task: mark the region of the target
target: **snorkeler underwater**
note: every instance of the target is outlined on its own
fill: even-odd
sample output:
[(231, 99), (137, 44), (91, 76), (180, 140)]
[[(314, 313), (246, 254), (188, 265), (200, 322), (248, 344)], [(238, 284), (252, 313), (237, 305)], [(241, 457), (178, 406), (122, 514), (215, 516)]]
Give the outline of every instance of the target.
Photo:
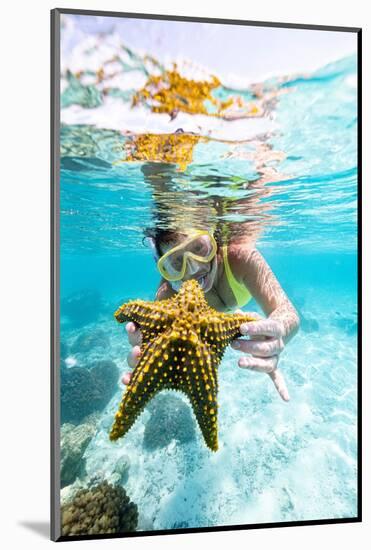
[[(357, 519), (358, 509), (357, 371), (358, 367), (357, 226), (357, 30), (292, 29), (281, 26), (155, 19), (54, 11), (54, 26), (60, 30), (60, 65), (56, 79), (60, 85), (59, 157), (60, 161), (58, 363), (54, 376), (58, 379), (57, 424), (60, 458), (54, 483), (55, 507), (54, 540), (181, 532), (225, 527)], [(252, 59), (242, 54), (255, 48)]]

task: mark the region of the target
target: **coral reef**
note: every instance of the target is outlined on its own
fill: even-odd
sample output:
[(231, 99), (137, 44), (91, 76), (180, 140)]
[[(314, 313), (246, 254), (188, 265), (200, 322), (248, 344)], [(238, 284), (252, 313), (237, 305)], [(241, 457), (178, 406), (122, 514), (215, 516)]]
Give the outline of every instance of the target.
[(81, 334), (76, 338), (71, 347), (71, 353), (84, 353), (88, 352), (97, 347), (105, 349), (109, 346), (109, 337), (103, 330), (99, 329), (88, 331)]
[(61, 488), (73, 483), (77, 477), (81, 478), (85, 476), (85, 461), (83, 456), (86, 449), (93, 436), (95, 435), (98, 418), (97, 414), (93, 414), (87, 417), (84, 423), (76, 426), (67, 422), (61, 426), (61, 449), (60, 472)]
[(61, 370), (61, 422), (80, 423), (85, 417), (93, 412), (103, 410), (113, 395), (116, 389), (119, 376), (119, 371), (115, 363), (109, 360), (95, 361), (88, 367), (76, 367), (66, 368)]
[(62, 535), (66, 536), (77, 535), (90, 535), (116, 533), (121, 533), (135, 531), (138, 521), (138, 512), (136, 504), (132, 503), (123, 488), (119, 486), (114, 486), (105, 481), (89, 488), (80, 489), (75, 495), (72, 501), (62, 506), (61, 523)]
[(147, 407), (152, 414), (146, 424), (144, 434), (144, 447), (150, 451), (167, 446), (174, 438), (181, 444), (187, 443), (195, 439), (195, 435), (194, 422), (189, 408), (182, 399), (175, 395), (170, 393), (160, 395)]
[(115, 440), (127, 433), (151, 398), (163, 389), (181, 390), (189, 399), (206, 444), (213, 451), (218, 450), (217, 421), (217, 393), (218, 389), (217, 368), (221, 361), (225, 350), (232, 340), (241, 335), (240, 324), (254, 320), (250, 315), (241, 313), (232, 314), (220, 313), (208, 306), (203, 291), (196, 280), (188, 280), (183, 283), (179, 291), (173, 298), (161, 301), (147, 302), (142, 300), (132, 301), (121, 306), (114, 314), (118, 322), (134, 321), (140, 328), (142, 335), (142, 353), (122, 400), (109, 435), (111, 440)]

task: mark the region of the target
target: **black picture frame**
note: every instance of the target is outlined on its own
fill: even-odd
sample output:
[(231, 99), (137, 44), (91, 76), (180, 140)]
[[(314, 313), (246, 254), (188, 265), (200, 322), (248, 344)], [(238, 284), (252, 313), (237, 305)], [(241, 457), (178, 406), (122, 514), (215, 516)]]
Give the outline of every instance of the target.
[[(362, 29), (357, 27), (346, 27), (224, 19), (103, 11), (56, 8), (51, 11), (51, 149), (50, 153), (51, 165), (51, 208), (50, 231), (51, 257), (51, 392), (50, 396), (51, 404), (50, 454), (51, 468), (51, 497), (50, 502), (51, 540), (56, 541), (67, 541), (134, 537), (203, 532), (230, 531), (279, 527), (319, 525), (361, 522), (362, 518)], [(349, 518), (331, 518), (325, 519), (239, 525), (133, 532), (116, 534), (69, 536), (62, 536), (60, 526), (61, 521), (60, 498), (60, 382), (59, 378), (60, 366), (60, 279), (59, 275), (60, 265), (59, 259), (60, 249), (60, 221), (59, 217), (60, 201), (59, 177), (60, 171), (60, 40), (60, 18), (61, 14), (67, 14), (108, 17), (225, 24), (268, 27), (277, 27), (289, 29), (300, 29), (355, 33), (357, 37), (357, 106), (358, 124), (357, 128), (358, 158), (358, 202), (357, 206), (358, 224), (357, 244), (358, 290), (358, 329), (357, 404), (358, 408), (357, 427), (358, 436), (357, 459), (357, 516)]]

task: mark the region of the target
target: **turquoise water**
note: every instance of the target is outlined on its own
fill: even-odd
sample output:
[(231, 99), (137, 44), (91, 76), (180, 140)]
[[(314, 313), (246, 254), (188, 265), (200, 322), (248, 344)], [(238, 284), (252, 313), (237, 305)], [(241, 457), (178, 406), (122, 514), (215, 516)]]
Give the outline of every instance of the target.
[[(165, 409), (160, 407), (162, 396), (157, 396), (126, 437), (112, 445), (107, 436), (124, 388), (121, 382), (100, 414), (97, 429), (84, 454), (86, 476), (117, 480), (117, 465), (124, 455), (129, 471), (122, 483), (131, 499), (139, 506), (139, 529), (150, 530), (354, 517), (357, 513), (357, 228), (356, 57), (345, 57), (309, 75), (265, 81), (265, 89), (280, 92), (266, 118), (269, 130), (259, 130), (246, 141), (234, 137), (234, 121), (228, 127), (228, 139), (212, 138), (195, 146), (192, 160), (183, 171), (170, 164), (120, 162), (128, 136), (116, 129), (100, 128), (91, 123), (62, 124), (61, 141), (61, 333), (65, 368), (86, 367), (96, 361), (113, 360), (121, 374), (127, 371), (126, 357), (130, 349), (124, 329), (114, 321), (113, 312), (124, 301), (134, 298), (153, 299), (160, 279), (150, 251), (142, 241), (144, 228), (156, 225), (172, 227), (180, 218), (187, 225), (224, 223), (233, 235), (247, 229), (256, 235), (257, 245), (301, 316), (301, 329), (283, 351), (280, 362), (291, 398), (288, 404), (281, 401), (268, 376), (239, 369), (237, 363), (240, 354), (229, 347), (219, 370), (219, 452), (207, 451), (192, 415), (187, 416), (187, 401), (176, 393), (181, 430), (176, 431), (170, 409), (174, 403), (165, 396)], [(78, 338), (99, 331), (105, 345), (95, 341), (82, 352), (73, 345)], [(147, 431), (157, 423), (166, 426), (161, 435)], [(78, 114), (90, 111), (75, 98)], [(254, 301), (243, 309), (262, 312)]]

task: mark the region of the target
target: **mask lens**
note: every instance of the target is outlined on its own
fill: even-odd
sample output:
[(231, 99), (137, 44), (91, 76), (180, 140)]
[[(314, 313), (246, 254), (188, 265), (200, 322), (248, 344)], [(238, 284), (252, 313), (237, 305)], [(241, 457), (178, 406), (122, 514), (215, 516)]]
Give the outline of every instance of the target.
[(209, 255), (212, 250), (212, 246), (211, 241), (208, 235), (204, 235), (199, 237), (193, 241), (188, 245), (187, 250), (196, 256), (199, 256), (203, 258)]
[(163, 263), (163, 269), (165, 269), (171, 276), (175, 276), (181, 273), (183, 269), (183, 267), (185, 260), (184, 254), (179, 252), (169, 255)]

